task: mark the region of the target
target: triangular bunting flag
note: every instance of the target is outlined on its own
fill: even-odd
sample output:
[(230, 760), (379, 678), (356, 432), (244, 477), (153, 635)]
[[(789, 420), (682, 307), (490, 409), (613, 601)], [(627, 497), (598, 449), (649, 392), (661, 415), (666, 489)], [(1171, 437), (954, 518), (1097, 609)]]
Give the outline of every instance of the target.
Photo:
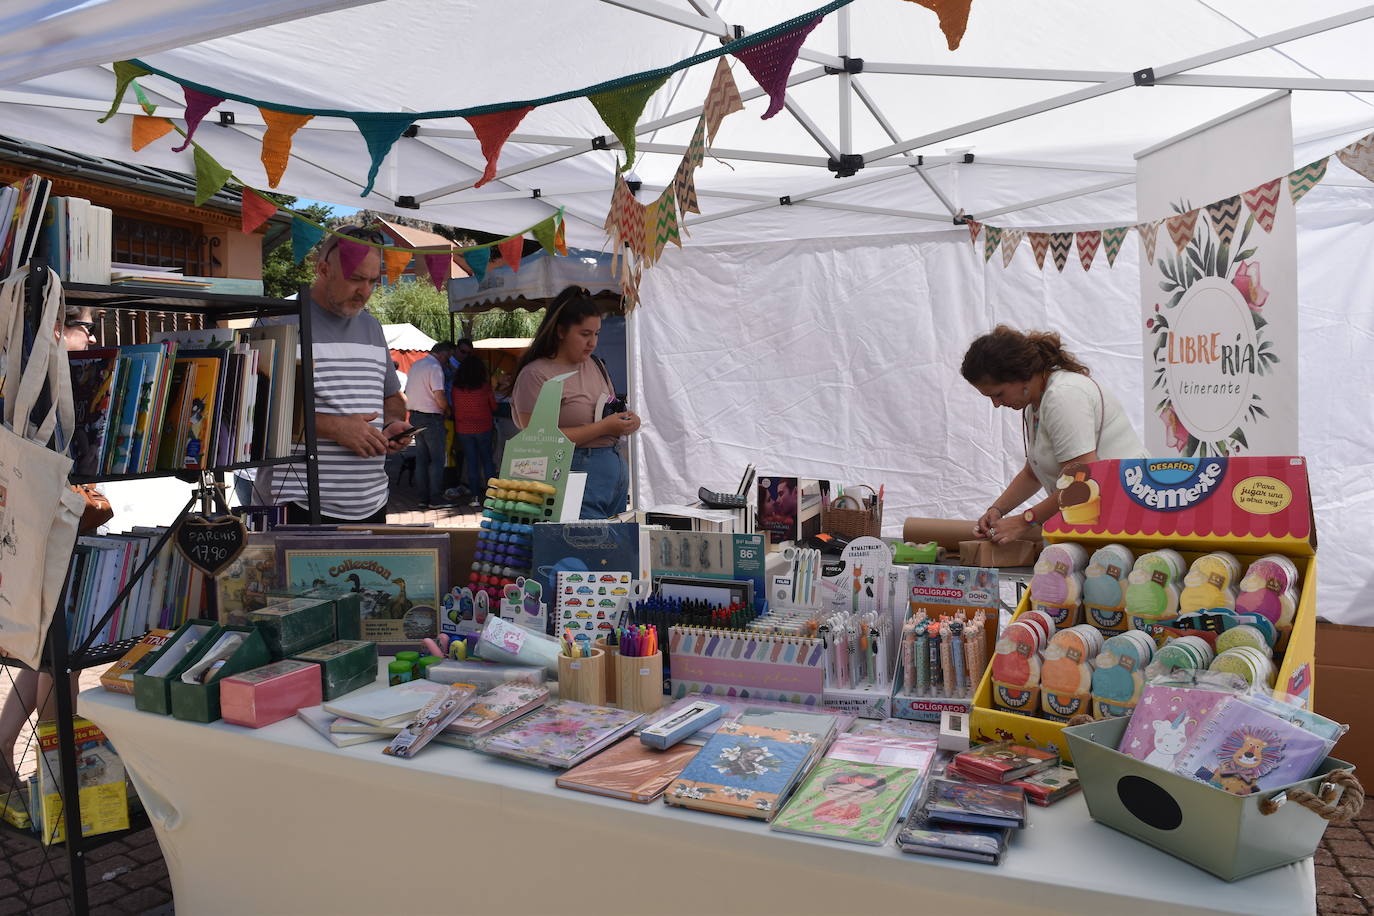
[(259, 110), (267, 127), (263, 138), (260, 157), (263, 164), (270, 188), (276, 188), (288, 164), (294, 133), (312, 119), (312, 115), (288, 113), (260, 107)]
[(650, 265), (655, 261), (662, 247), (659, 243), (659, 228), (662, 219), (660, 212), (664, 199), (660, 196), (645, 207), (645, 218), (643, 228), (644, 237), (643, 246)]
[(708, 143), (713, 143), (718, 129), (725, 116), (745, 108), (726, 58), (723, 56), (718, 59), (717, 67), (706, 99), (703, 106), (703, 115)]
[(1108, 228), (1102, 231), (1103, 248), (1110, 268), (1114, 266), (1114, 262), (1129, 231), (1128, 226)]
[(1096, 230), (1090, 231), (1085, 230), (1075, 233), (1076, 245), (1080, 262), (1084, 271), (1089, 271), (1102, 240), (1102, 233)]
[(116, 83), (115, 95), (109, 109), (105, 115), (98, 119), (98, 123), (104, 123), (114, 116), (123, 100), (125, 94), (130, 83), (139, 76), (147, 75), (149, 71), (129, 61), (116, 61), (113, 66)]
[(1165, 222), (1170, 236), (1176, 246), (1177, 252), (1181, 254), (1193, 238), (1199, 213), (1197, 208), (1168, 218)]
[(219, 164), (198, 145), (192, 154), (195, 167), (196, 189), (194, 201), (196, 207), (202, 206), (222, 188), (231, 176), (231, 172)]
[(478, 115), (464, 116), (475, 133), (486, 161), (486, 167), (481, 177), (474, 183), (473, 187), (481, 187), (495, 177), (500, 152), (510, 135), (526, 115), (533, 110), (532, 106), (518, 108)]
[(461, 253), (475, 280), (480, 283), (486, 276), (491, 256), (491, 247), (483, 247)]
[(662, 213), (664, 235), (667, 241), (674, 243), (678, 248), (682, 247), (678, 218), (678, 210), (672, 188), (667, 188), (663, 193), (665, 201)]
[(693, 168), (701, 167), (704, 163), (706, 144), (706, 119), (704, 115), (699, 120), (688, 146), (685, 158)]
[(293, 260), (299, 264), (325, 235), (325, 230), (321, 227), (299, 217), (293, 217), (291, 231)]
[(1369, 134), (1338, 150), (1336, 154), (1342, 163), (1368, 180), (1374, 181), (1374, 134)]
[(523, 234), (501, 241), (497, 246), (501, 254), (504, 263), (511, 268), (512, 272), (518, 272), (522, 256), (524, 239)]
[(1257, 223), (1267, 232), (1272, 231), (1277, 211), (1278, 196), (1280, 192), (1281, 178), (1277, 178), (1244, 192), (1241, 196), (1245, 204), (1251, 211), (1255, 217)]
[(560, 209), (559, 219), (558, 220), (554, 238), (554, 247), (557, 254), (565, 257), (569, 255), (566, 239), (566, 220)]
[(151, 117), (144, 115), (137, 115), (132, 118), (131, 137), (131, 150), (137, 152), (173, 130), (173, 124), (165, 118)]
[(193, 135), (206, 114), (216, 105), (223, 101), (222, 97), (212, 96), (187, 87), (183, 87), (186, 103), (185, 113), (186, 131), (184, 142), (178, 147), (173, 148), (172, 152), (180, 152), (185, 150), (191, 143)]
[(364, 243), (341, 237), (338, 242), (336, 248), (341, 275), (346, 278), (352, 276), (359, 263), (372, 251), (373, 247)]
[(394, 286), (410, 262), (414, 253), (405, 249), (388, 248), (383, 249), (383, 255), (384, 269), (388, 285)]
[(1074, 233), (1070, 232), (1050, 233), (1050, 248), (1053, 261), (1058, 270), (1062, 272), (1067, 262), (1067, 258), (1073, 243)]
[(636, 124), (649, 98), (666, 82), (668, 75), (666, 75), (587, 96), (606, 125), (620, 141), (626, 152), (626, 161), (619, 169), (622, 173), (630, 168), (635, 158)]
[(365, 140), (371, 159), (366, 184), (360, 195), (365, 198), (371, 192), (381, 164), (394, 144), (414, 121), (414, 116), (403, 114), (384, 114), (365, 117), (355, 116), (352, 119)]
[(817, 16), (789, 31), (772, 37), (752, 47), (734, 52), (734, 56), (744, 64), (759, 86), (770, 97), (770, 104), (761, 119), (769, 119), (784, 107), (786, 87), (792, 67), (807, 36), (821, 21), (823, 17)]
[(243, 233), (253, 233), (269, 219), (278, 209), (276, 204), (248, 188), (244, 188), (242, 193), (241, 206), (241, 225)]
[(694, 168), (685, 156), (680, 162), (673, 184), (675, 201), (681, 213), (700, 213), (694, 182)]
[(1288, 174), (1288, 181), (1290, 194), (1292, 201), (1295, 205), (1314, 187), (1325, 177), (1329, 157), (1325, 157), (1293, 171)]
[(1009, 266), (1024, 235), (1024, 231), (1019, 229), (1005, 229), (1001, 243), (1002, 253), (1002, 258), (1004, 267)]
[(976, 244), (978, 234), (982, 224), (973, 219), (969, 218), (966, 222), (970, 237), (971, 244)]
[(951, 52), (958, 48), (966, 29), (972, 0), (912, 0), (920, 5), (935, 12), (938, 16), (940, 27), (946, 38), (948, 48)]
[(984, 239), (984, 258), (985, 262), (989, 261), (992, 255), (998, 247), (1003, 231), (1000, 227), (989, 226), (985, 226)]
[(155, 113), (157, 106), (150, 102), (141, 86), (136, 81), (132, 85), (136, 98), (143, 110), (145, 115), (151, 116)]
[(531, 233), (544, 251), (552, 257), (555, 253), (554, 246), (556, 229), (558, 220), (556, 214), (551, 216), (537, 224), (531, 229)]
[(451, 273), (452, 259), (451, 250), (423, 254), (423, 260), (431, 280), (437, 291), (444, 293)]
[(1043, 270), (1044, 261), (1050, 245), (1050, 238), (1048, 233), (1030, 232), (1026, 234), (1030, 242), (1038, 268)]
[(1220, 243), (1227, 246), (1231, 244), (1238, 226), (1242, 207), (1240, 194), (1229, 198), (1211, 203), (1206, 207), (1208, 216)]
[(1153, 264), (1155, 259), (1155, 252), (1158, 232), (1159, 220), (1137, 223), (1134, 227), (1138, 232), (1144, 245), (1146, 260), (1146, 264)]

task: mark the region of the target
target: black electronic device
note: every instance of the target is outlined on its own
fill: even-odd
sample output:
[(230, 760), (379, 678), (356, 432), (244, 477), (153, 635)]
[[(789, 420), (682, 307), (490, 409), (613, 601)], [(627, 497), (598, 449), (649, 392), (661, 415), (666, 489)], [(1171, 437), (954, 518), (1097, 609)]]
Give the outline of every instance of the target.
[(741, 509), (746, 507), (747, 503), (743, 495), (723, 493), (709, 490), (702, 486), (698, 492), (698, 498), (707, 508), (718, 509)]

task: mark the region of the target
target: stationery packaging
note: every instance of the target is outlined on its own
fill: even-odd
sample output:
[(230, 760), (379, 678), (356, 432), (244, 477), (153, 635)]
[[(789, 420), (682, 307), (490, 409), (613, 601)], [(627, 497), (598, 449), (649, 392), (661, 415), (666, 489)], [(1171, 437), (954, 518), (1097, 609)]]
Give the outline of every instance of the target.
[(998, 865), (1009, 843), (1012, 827), (981, 827), (963, 824), (933, 822), (923, 807), (917, 806), (898, 833), (897, 842), (902, 852), (906, 853)]
[(374, 642), (357, 640), (337, 640), (293, 655), (292, 658), (313, 663), (319, 666), (324, 700), (332, 700), (374, 682), (377, 677), (377, 650)]
[(1174, 762), (1174, 772), (1222, 789), (1234, 795), (1248, 795), (1283, 786), (1309, 778), (1335, 744), (1333, 739), (1317, 736), (1286, 720), (1244, 702), (1239, 697), (1225, 697), (1201, 725)]
[(1023, 827), (1026, 815), (1024, 793), (1019, 787), (994, 785), (937, 778), (932, 780), (926, 803), (926, 812), (930, 820), (940, 823), (950, 823), (994, 827)]
[(470, 684), (454, 683), (445, 686), (442, 692), (435, 694), (429, 701), (383, 750), (385, 754), (402, 758), (411, 758), (471, 706), (476, 696), (476, 688)]
[(669, 629), (669, 656), (671, 660), (671, 691), (674, 698), (705, 692), (790, 702), (808, 706), (820, 706), (823, 700), (824, 682), (824, 651), (820, 639), (784, 636), (753, 632), (674, 626)]
[(172, 680), (194, 660), (196, 647), (200, 641), (212, 637), (220, 628), (214, 621), (203, 619), (190, 619), (167, 638), (163, 646), (152, 653), (145, 665), (133, 675), (134, 698), (137, 710), (167, 715), (171, 712), (170, 688)]
[(101, 674), (100, 679), (102, 687), (113, 692), (134, 694), (134, 672), (144, 664), (144, 659), (166, 644), (173, 631), (162, 629), (154, 629), (145, 634), (128, 652)]
[(1030, 774), (1021, 779), (1012, 781), (1011, 785), (1022, 788), (1028, 801), (1039, 806), (1047, 806), (1080, 790), (1081, 786), (1075, 769), (1071, 766), (1054, 766)]
[(592, 572), (560, 571), (556, 575), (554, 608), (555, 632), (570, 631), (589, 634), (593, 638), (619, 626), (626, 606), (632, 597), (636, 597), (634, 575), (627, 571)]
[(487, 618), (481, 634), (478, 650), (482, 658), (494, 662), (510, 665), (537, 665), (543, 667), (550, 676), (557, 677), (559, 672), (559, 641), (531, 631), (491, 614)]
[(315, 598), (332, 602), (334, 613), (336, 637), (341, 640), (361, 640), (361, 619), (362, 593), (342, 586), (322, 586), (298, 591), (274, 589), (267, 592), (268, 596), (279, 598)]
[(1134, 565), (1134, 556), (1130, 549), (1120, 544), (1109, 544), (1094, 551), (1084, 572), (1082, 603), (1086, 622), (1103, 629), (1124, 630), (1127, 626), (1125, 611), (1125, 592), (1128, 577)]
[(1229, 695), (1219, 690), (1164, 683), (1146, 685), (1135, 714), (1130, 717), (1118, 747), (1119, 752), (1157, 767), (1172, 770), (1177, 757), (1196, 734), (1201, 723), (1207, 720), (1217, 705)]
[(644, 727), (639, 733), (640, 741), (646, 746), (664, 750), (677, 744), (707, 725), (717, 721), (724, 709), (718, 704), (702, 701), (690, 703), (686, 708), (671, 713)]
[(321, 679), (317, 665), (307, 661), (283, 660), (224, 678), (220, 685), (220, 701), (221, 715), (225, 722), (256, 728), (290, 717), (300, 708), (318, 705), (321, 701)]
[(267, 664), (272, 659), (260, 631), (254, 627), (222, 627), (198, 644), (186, 667), (172, 680), (170, 687), (171, 712), (175, 718), (199, 722), (209, 722), (221, 718), (220, 691), (223, 678)]
[(505, 683), (518, 682), (538, 687), (545, 683), (545, 670), (541, 667), (517, 665), (506, 665), (475, 659), (461, 661), (453, 660), (442, 661), (426, 668), (424, 676), (429, 680), (444, 684), (462, 682), (474, 684), (483, 692), (489, 691)]
[(621, 571), (632, 572), (635, 579), (648, 580), (648, 530), (633, 522), (585, 520), (573, 522), (557, 522), (534, 525), (531, 536), (532, 564), (534, 576), (542, 587), (542, 594), (548, 596), (556, 594), (556, 574), (562, 571), (601, 575)]
[[(722, 707), (720, 717), (704, 724), (694, 732), (682, 739), (684, 743), (702, 746), (712, 737), (725, 722), (734, 720), (747, 711), (777, 710), (787, 712), (801, 712), (829, 717), (834, 720), (834, 734), (840, 734), (857, 727), (858, 718), (851, 713), (824, 707), (806, 707), (791, 703), (743, 698), (739, 696), (694, 694), (689, 694), (672, 702), (660, 712), (654, 722), (668, 720), (696, 704), (705, 702)], [(870, 722), (865, 724), (878, 725), (882, 722)]]
[(696, 531), (664, 531), (654, 530), (649, 533), (650, 558), (649, 563), (653, 577), (664, 575), (753, 582), (755, 596), (765, 595), (764, 567), (766, 552), (765, 535)]
[(480, 744), (479, 749), (487, 753), (522, 762), (562, 769), (571, 767), (597, 752), (631, 731), (644, 716), (636, 713), (566, 700), (560, 700), (535, 711), (522, 719), (501, 728)]
[(249, 612), (249, 621), (261, 631), (268, 648), (274, 659), (286, 658), (335, 639), (335, 615), (333, 602), (316, 598), (294, 598)]
[(445, 686), (426, 680), (419, 680), (371, 691), (352, 694), (323, 704), (324, 708), (335, 715), (373, 725), (380, 726), (408, 721), (435, 695), (444, 691)]
[[(894, 679), (891, 706), (892, 716), (921, 721), (938, 722), (943, 712), (970, 713), (973, 692), (997, 640), (999, 599), (999, 572), (995, 569), (958, 566), (916, 564), (909, 567), (909, 612), (900, 630), (901, 647), (897, 652), (898, 672)], [(928, 624), (936, 623), (939, 642), (934, 644)], [(923, 618), (928, 625), (923, 634), (914, 624)], [(954, 653), (956, 634), (963, 659)], [(961, 629), (955, 634), (953, 622), (961, 621)], [(928, 652), (935, 644), (934, 666)], [(947, 666), (941, 650), (950, 650)], [(950, 689), (945, 688), (945, 675), (950, 675)], [(961, 660), (964, 689), (960, 689)], [(918, 639), (924, 634), (924, 653)]]
[(948, 766), (965, 776), (997, 783), (1008, 783), (1059, 763), (1059, 758), (1055, 753), (1021, 745), (1008, 741), (1003, 741), (974, 747), (955, 756)]
[(687, 744), (663, 749), (653, 749), (628, 738), (570, 769), (555, 780), (559, 787), (642, 803), (651, 802), (660, 797), (666, 788), (696, 754), (698, 749)]

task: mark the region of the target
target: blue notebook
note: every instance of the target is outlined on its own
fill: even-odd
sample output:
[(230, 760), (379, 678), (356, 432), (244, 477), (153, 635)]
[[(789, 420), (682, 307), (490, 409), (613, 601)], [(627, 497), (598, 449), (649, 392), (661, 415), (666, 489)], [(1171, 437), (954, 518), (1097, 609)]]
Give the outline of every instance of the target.
[(558, 572), (588, 571), (595, 572), (629, 571), (638, 579), (642, 573), (640, 527), (637, 523), (586, 520), (566, 523), (543, 523), (534, 525), (531, 542), (533, 575), (541, 584), (546, 603), (552, 605), (556, 590)]

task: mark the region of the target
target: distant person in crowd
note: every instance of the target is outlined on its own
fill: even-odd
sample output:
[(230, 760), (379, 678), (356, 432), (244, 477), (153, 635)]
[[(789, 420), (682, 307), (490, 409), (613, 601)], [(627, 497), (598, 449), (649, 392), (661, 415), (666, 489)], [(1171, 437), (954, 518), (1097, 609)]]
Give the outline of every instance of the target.
[(486, 489), (486, 482), (496, 475), (492, 452), (494, 423), (493, 418), (497, 403), (489, 382), (486, 365), (481, 358), (469, 358), (462, 361), (456, 371), (451, 396), (451, 403), (456, 437), (461, 447), (470, 493), (470, 506), (480, 506)]
[(429, 354), (412, 365), (405, 394), (410, 410), (410, 423), (418, 428), (416, 463), (417, 473), (420, 479), (420, 508), (452, 508), (445, 496), (444, 478), (448, 452), (446, 422), (450, 412), (445, 379), (444, 367), (453, 352), (453, 345), (447, 342), (436, 342)]
[[(25, 668), (15, 669), (11, 690), (0, 712), (0, 802), (17, 786), (17, 759), (14, 754), (16, 742), (34, 711), (38, 710), (39, 721), (52, 721), (57, 718), (52, 676)], [(69, 352), (85, 350), (96, 342), (98, 324), (93, 309), (85, 306), (67, 306), (61, 324), (54, 328), (54, 334)], [(73, 699), (79, 691), (79, 674), (70, 675)]]
[[(1098, 460), (1145, 457), (1144, 447), (1116, 398), (1090, 377), (1090, 370), (1063, 348), (1058, 334), (1043, 331), (1021, 332), (1002, 324), (973, 341), (962, 360), (961, 375), (995, 406), (1020, 410), (1025, 464), (977, 521), (974, 534), (1002, 543), (1034, 534), (1033, 527), (1044, 523), (1059, 510), (1057, 480), (1072, 465)], [(1021, 514), (1013, 511), (1042, 490), (1048, 495)]]
[[(399, 485), (399, 480), (407, 455), (406, 451), (398, 450), (387, 453), (385, 464), (385, 468), (389, 484), (390, 491), (394, 493)], [(404, 392), (408, 378), (406, 373), (400, 369), (400, 365), (398, 361), (393, 360), (392, 364), (397, 376), (402, 391)], [(411, 480), (414, 477), (412, 464)]]
[(511, 396), (515, 377), (513, 373), (505, 372), (496, 377), (493, 383), (493, 388), (496, 404), (494, 416), (494, 461), (498, 470), (502, 466), (505, 444), (519, 432), (518, 428), (515, 424), (512, 413)]
[(404, 391), (408, 381), (408, 376), (406, 372), (402, 371), (399, 362), (393, 359), (392, 364), (397, 376), (402, 391)]
[(453, 357), (455, 369), (460, 364), (472, 356), (475, 350), (474, 341), (470, 338), (465, 337), (460, 339), (455, 343)]
[(574, 373), (564, 382), (558, 428), (576, 447), (570, 469), (587, 473), (587, 481), (580, 514), (582, 518), (607, 518), (626, 510), (629, 484), (629, 468), (617, 449), (621, 439), (640, 429), (640, 418), (618, 400), (604, 365), (593, 356), (600, 330), (602, 310), (586, 289), (574, 286), (564, 289), (550, 304), (532, 342), (518, 364), (512, 398), (513, 417), (520, 428), (527, 426), (543, 383), (555, 375)]
[[(379, 321), (364, 308), (380, 278), (382, 233), (360, 225), (334, 230), (317, 249), (314, 280), (309, 292), (314, 370), (315, 421), (318, 440), (318, 471), (321, 520), (326, 523), (385, 523), (388, 494), (385, 457), (408, 446), (412, 437), (399, 435), (408, 429), (406, 403)], [(305, 469), (297, 464), (259, 469), (255, 497), (259, 504), (286, 504), (289, 523), (309, 521)], [(368, 243), (368, 249), (351, 271), (345, 272), (340, 260), (339, 244), (348, 238)], [(296, 454), (303, 453), (304, 443), (296, 443)]]

